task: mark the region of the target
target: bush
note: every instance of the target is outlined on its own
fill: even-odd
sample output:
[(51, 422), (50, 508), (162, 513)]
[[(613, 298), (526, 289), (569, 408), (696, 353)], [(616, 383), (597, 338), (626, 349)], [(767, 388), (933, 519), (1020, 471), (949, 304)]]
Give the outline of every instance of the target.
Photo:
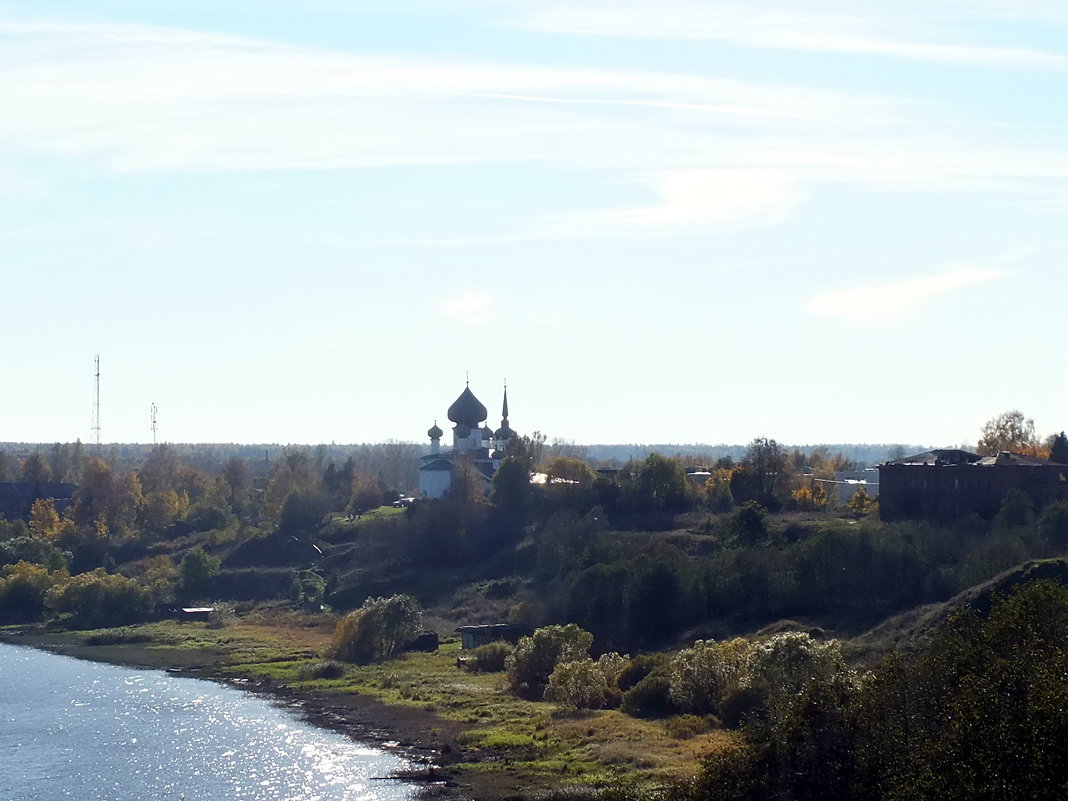
[(220, 629), (231, 625), (236, 622), (236, 615), (234, 607), (229, 604), (215, 604), (209, 614), (208, 623), (208, 627), (212, 629)]
[(749, 642), (740, 637), (730, 641), (698, 641), (690, 648), (681, 650), (672, 660), (669, 674), (672, 700), (676, 707), (685, 712), (695, 714), (718, 713), (721, 696), (728, 687), (739, 682), (743, 678), (752, 647)]
[(593, 635), (574, 624), (548, 626), (537, 629), (531, 637), (522, 637), (506, 661), (509, 683), (514, 692), (528, 698), (539, 699), (543, 697), (550, 675), (559, 663), (581, 660), (586, 657), (593, 641)]
[(86, 645), (102, 645), (133, 644), (147, 642), (151, 639), (148, 634), (135, 634), (124, 628), (108, 629), (88, 636), (86, 639)]
[(387, 658), (398, 651), (418, 635), (422, 627), (422, 610), (415, 598), (409, 595), (395, 595), (388, 598), (375, 598), (366, 600), (361, 608), (345, 616), (336, 626), (328, 654), (335, 659), (362, 664)]
[(180, 564), (180, 570), (183, 593), (188, 597), (205, 590), (210, 579), (218, 573), (221, 563), (219, 558), (208, 554), (201, 548), (197, 547), (186, 553)]
[(621, 709), (625, 714), (639, 718), (662, 718), (668, 716), (676, 711), (670, 695), (670, 684), (667, 677), (653, 673), (644, 678), (623, 694)]
[(684, 714), (669, 719), (666, 727), (668, 734), (675, 739), (689, 739), (696, 735), (706, 733), (717, 727), (718, 722), (714, 716), (699, 716), (688, 714)]
[(478, 672), (500, 672), (505, 670), (507, 657), (512, 653), (513, 647), (509, 642), (499, 641), (476, 647), (472, 652), (473, 658), (470, 662), (472, 669)]
[(147, 618), (151, 603), (150, 593), (135, 581), (122, 576), (107, 574), (101, 567), (92, 572), (78, 575), (65, 582), (53, 585), (46, 593), (45, 604), (58, 613), (70, 613), (72, 625), (87, 628), (120, 625), (142, 621)]
[(609, 686), (604, 673), (598, 663), (590, 659), (558, 663), (549, 678), (547, 687), (544, 694), (545, 700), (557, 703), (566, 709), (599, 709), (608, 705), (609, 697)]
[[(24, 561), (4, 566), (0, 575), (0, 619), (18, 621), (39, 619), (44, 614), (46, 594), (57, 579), (44, 568)], [(65, 570), (61, 575), (65, 576)]]
[(734, 686), (727, 689), (722, 696), (720, 704), (720, 719), (724, 728), (735, 729), (750, 721), (759, 719), (765, 712), (764, 695), (761, 691), (753, 687), (746, 687)]
[(301, 680), (330, 679), (339, 679), (344, 677), (348, 671), (348, 667), (343, 663), (333, 660), (323, 660), (318, 662), (305, 664), (298, 668), (298, 676)]
[(746, 545), (753, 545), (762, 544), (770, 539), (772, 531), (768, 520), (767, 511), (759, 502), (750, 500), (741, 504), (731, 516), (729, 526), (732, 533), (739, 542)]
[(626, 692), (636, 685), (653, 672), (666, 667), (669, 662), (668, 656), (661, 653), (652, 653), (650, 654), (640, 654), (623, 667), (617, 676), (616, 683), (619, 690)]
[(1042, 512), (1038, 521), (1039, 531), (1043, 537), (1058, 547), (1068, 547), (1068, 501), (1057, 501), (1048, 505)]
[(616, 676), (630, 660), (612, 652), (602, 655), (597, 661), (586, 659), (559, 663), (550, 675), (545, 700), (553, 701), (568, 709), (592, 709), (611, 708), (620, 705), (621, 697), (615, 683)]

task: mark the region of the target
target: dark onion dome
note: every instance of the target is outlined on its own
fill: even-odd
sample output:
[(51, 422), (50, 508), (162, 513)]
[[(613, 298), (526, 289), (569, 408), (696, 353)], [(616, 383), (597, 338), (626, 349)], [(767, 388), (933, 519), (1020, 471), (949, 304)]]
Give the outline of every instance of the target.
[(442, 437), (444, 433), (442, 429), (435, 423), (432, 428), (429, 429), (427, 433), (431, 439), (437, 439)]
[(494, 433), (494, 439), (502, 441), (507, 440), (516, 434), (506, 423)]
[(485, 441), (493, 437), (494, 433), (492, 429), (487, 424), (482, 427), (482, 439)]
[(487, 408), (474, 396), (468, 385), (448, 410), (448, 419), (459, 427), (470, 429), (478, 427), (480, 423), (486, 420), (488, 415)]

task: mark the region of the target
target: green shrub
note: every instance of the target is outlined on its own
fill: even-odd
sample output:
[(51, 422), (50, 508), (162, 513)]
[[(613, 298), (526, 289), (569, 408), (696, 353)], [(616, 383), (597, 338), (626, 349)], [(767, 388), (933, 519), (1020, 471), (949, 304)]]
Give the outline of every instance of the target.
[(558, 663), (549, 678), (544, 699), (558, 703), (566, 709), (598, 709), (618, 706), (621, 699), (615, 684), (615, 677), (628, 660), (615, 652), (601, 655), (598, 660), (586, 659)]
[(123, 628), (109, 629), (90, 635), (86, 639), (86, 644), (91, 645), (104, 645), (131, 644), (147, 642), (152, 638), (145, 634), (135, 634)]
[(476, 647), (472, 652), (473, 659), (470, 661), (472, 669), (478, 672), (500, 672), (505, 670), (507, 657), (512, 653), (513, 647), (509, 642), (498, 641)]
[(1068, 501), (1057, 501), (1048, 505), (1042, 512), (1038, 521), (1039, 531), (1044, 538), (1061, 548), (1068, 547)]
[(632, 688), (653, 672), (666, 667), (669, 661), (667, 655), (660, 653), (652, 653), (650, 654), (640, 654), (632, 659), (617, 675), (616, 684), (620, 691), (625, 692)]
[(633, 717), (644, 718), (662, 718), (676, 711), (670, 695), (670, 683), (666, 676), (653, 673), (644, 678), (623, 694), (621, 709), (624, 713)]
[(763, 693), (756, 688), (745, 686), (732, 686), (723, 693), (720, 703), (720, 719), (724, 728), (733, 729), (739, 728), (747, 722), (762, 717), (765, 709)]
[(715, 713), (719, 711), (720, 695), (730, 686), (740, 681), (744, 674), (752, 647), (749, 642), (740, 637), (730, 641), (719, 642), (698, 640), (692, 647), (681, 651), (672, 659), (669, 675), (672, 701), (680, 711), (695, 714)]
[(49, 573), (44, 567), (24, 561), (20, 561), (14, 564), (4, 566), (0, 572), (0, 620), (37, 620), (44, 614), (46, 594), (58, 578), (67, 576), (65, 571), (54, 575)]
[(335, 660), (323, 660), (313, 663), (308, 663), (303, 665), (298, 668), (298, 676), (301, 680), (328, 679), (339, 679), (344, 677), (348, 671), (348, 667), (344, 664)]
[(234, 607), (229, 604), (215, 604), (209, 614), (208, 623), (209, 628), (214, 629), (220, 629), (231, 625), (236, 622), (236, 615)]
[(201, 548), (197, 547), (187, 552), (181, 561), (180, 566), (182, 589), (187, 598), (205, 590), (210, 579), (219, 572), (221, 563), (220, 559), (207, 553)]
[(45, 604), (56, 612), (71, 614), (71, 624), (84, 628), (94, 628), (138, 622), (147, 618), (151, 602), (150, 593), (135, 581), (120, 575), (107, 574), (101, 567), (89, 573), (80, 574), (64, 582), (53, 585), (45, 594)]
[(707, 733), (718, 726), (718, 720), (713, 716), (700, 716), (688, 714), (684, 714), (669, 719), (666, 726), (668, 734), (675, 739), (689, 739), (699, 734)]
[(549, 678), (547, 687), (544, 694), (545, 700), (555, 702), (565, 709), (596, 709), (605, 707), (608, 699), (608, 687), (604, 673), (592, 658), (558, 663)]
[(593, 641), (593, 635), (574, 624), (548, 626), (537, 629), (531, 637), (522, 637), (506, 661), (509, 683), (514, 692), (528, 698), (539, 699), (543, 697), (550, 675), (559, 663), (581, 660), (587, 656)]

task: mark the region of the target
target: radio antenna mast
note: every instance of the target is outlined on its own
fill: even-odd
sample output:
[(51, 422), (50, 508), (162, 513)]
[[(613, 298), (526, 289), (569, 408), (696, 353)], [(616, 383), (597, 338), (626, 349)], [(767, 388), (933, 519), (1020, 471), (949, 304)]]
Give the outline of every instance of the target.
[(98, 353), (95, 358), (95, 388), (93, 409), (92, 424), (93, 440), (98, 450), (101, 443), (100, 404), (100, 358)]
[(151, 426), (153, 445), (156, 445), (157, 441), (157, 430), (158, 426), (157, 421), (157, 414), (158, 408), (153, 402), (150, 407), (151, 421)]

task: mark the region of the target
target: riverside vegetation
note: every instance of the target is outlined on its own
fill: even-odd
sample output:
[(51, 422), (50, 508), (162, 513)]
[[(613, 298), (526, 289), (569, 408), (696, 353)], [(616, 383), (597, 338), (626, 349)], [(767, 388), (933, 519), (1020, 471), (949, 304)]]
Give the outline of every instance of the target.
[[(686, 479), (683, 461), (654, 454), (602, 476), (575, 453), (561, 454), (536, 437), (522, 441), (502, 467), (488, 500), (461, 479), (453, 498), (399, 509), (381, 505), (389, 491), (350, 460), (341, 465), (292, 450), (259, 477), (239, 458), (203, 470), (183, 463), (168, 445), (154, 449), (139, 468), (120, 472), (101, 459), (74, 458), (78, 495), (64, 515), (38, 500), (27, 520), (0, 521), (0, 613), (10, 636), (31, 630), (37, 642), (145, 664), (210, 666), (218, 674), (250, 678), (312, 698), (372, 697), (421, 717), (426, 740), (442, 747), (442, 769), (487, 797), (567, 790), (697, 801), (701, 799), (1062, 798), (1068, 791), (1063, 745), (1068, 729), (1068, 604), (1063, 556), (1068, 546), (1068, 506), (1033, 510), (1027, 498), (1011, 492), (995, 520), (963, 519), (948, 525), (879, 522), (876, 501), (858, 494), (846, 507), (831, 509), (818, 484), (800, 477), (800, 466), (829, 471), (844, 461), (821, 452), (788, 453), (771, 440), (755, 440), (741, 461), (719, 460), (700, 489)], [(526, 624), (534, 636), (464, 652), (449, 634), (456, 625), (503, 621)], [(213, 602), (218, 612), (209, 624), (153, 620), (158, 604)], [(447, 635), (437, 653), (407, 653), (402, 647), (423, 625)], [(31, 454), (17, 467), (23, 479), (57, 467), (57, 460)], [(543, 486), (528, 481), (535, 465), (551, 477)]]

